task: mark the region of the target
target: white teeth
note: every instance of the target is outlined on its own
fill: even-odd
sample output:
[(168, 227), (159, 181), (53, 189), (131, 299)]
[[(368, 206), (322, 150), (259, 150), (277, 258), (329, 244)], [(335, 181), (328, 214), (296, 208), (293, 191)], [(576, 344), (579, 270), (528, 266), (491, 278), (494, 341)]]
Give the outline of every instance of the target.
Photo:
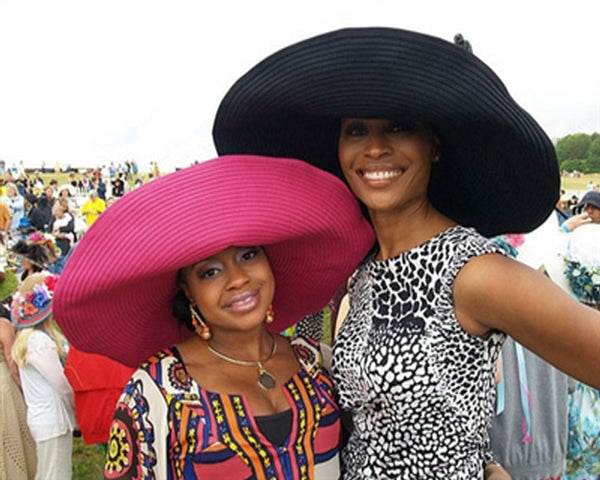
[(236, 305), (243, 305), (250, 302), (253, 298), (253, 295), (250, 295), (242, 299), (232, 302), (231, 306)]
[(363, 174), (364, 178), (371, 180), (380, 180), (389, 179), (393, 178), (398, 177), (404, 173), (400, 170), (394, 170), (392, 171), (373, 171), (369, 172), (365, 171)]

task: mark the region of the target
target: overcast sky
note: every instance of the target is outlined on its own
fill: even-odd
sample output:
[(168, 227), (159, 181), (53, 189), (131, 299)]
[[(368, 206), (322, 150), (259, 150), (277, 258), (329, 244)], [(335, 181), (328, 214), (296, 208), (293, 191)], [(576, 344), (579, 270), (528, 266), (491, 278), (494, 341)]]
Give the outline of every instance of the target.
[(476, 1), (388, 0), (286, 0), (110, 1), (58, 1), (0, 0), (0, 158), (9, 164), (23, 160), (26, 166), (65, 164), (90, 167), (135, 158), (145, 169), (150, 161), (158, 161), (163, 172), (216, 156), (210, 133), (219, 102), (234, 81), (265, 56), (293, 42), (334, 29), (355, 26), (391, 26), (435, 35), (450, 40), (458, 31), (472, 43), (475, 54), (495, 70), (518, 103), (532, 114), (553, 139), (572, 133), (600, 131), (600, 2), (596, 0), (480, 0)]

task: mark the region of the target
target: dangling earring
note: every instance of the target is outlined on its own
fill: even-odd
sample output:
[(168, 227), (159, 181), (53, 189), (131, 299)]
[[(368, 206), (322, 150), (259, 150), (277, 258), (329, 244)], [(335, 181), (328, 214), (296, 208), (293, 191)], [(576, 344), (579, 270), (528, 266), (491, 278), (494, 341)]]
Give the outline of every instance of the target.
[(265, 322), (268, 324), (272, 323), (274, 320), (274, 314), (273, 305), (271, 304), (268, 308), (266, 313)]
[(197, 313), (192, 304), (190, 302), (189, 311), (190, 309), (191, 321), (192, 325), (197, 333), (199, 328), (200, 330), (199, 337), (200, 335), (201, 339), (207, 341), (211, 339), (212, 335), (210, 329), (203, 320), (201, 316)]

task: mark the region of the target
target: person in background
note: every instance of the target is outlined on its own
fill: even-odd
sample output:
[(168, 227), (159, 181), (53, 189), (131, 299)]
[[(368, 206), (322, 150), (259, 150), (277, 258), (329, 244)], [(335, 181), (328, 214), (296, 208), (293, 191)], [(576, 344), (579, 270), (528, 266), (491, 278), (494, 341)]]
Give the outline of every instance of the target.
[(39, 231), (43, 231), (45, 227), (45, 219), (44, 215), (37, 205), (38, 198), (34, 193), (29, 193), (25, 195), (24, 203), (26, 215), (29, 222), (31, 226), (35, 229)]
[(54, 252), (45, 244), (30, 240), (31, 236), (35, 235), (39, 235), (39, 232), (35, 231), (29, 235), (27, 240), (18, 240), (10, 249), (10, 253), (19, 258), (21, 275), (20, 280), (23, 281), (31, 274), (42, 272), (48, 272), (49, 267), (55, 260)]
[(10, 230), (12, 223), (12, 217), (9, 206), (4, 202), (0, 200), (0, 233), (6, 234)]
[(112, 205), (117, 201), (117, 198), (112, 196), (110, 196), (106, 201), (106, 208), (108, 208)]
[(73, 172), (72, 172), (68, 174), (69, 185), (74, 188), (72, 189), (77, 189), (78, 187), (78, 181), (75, 173)]
[(562, 194), (557, 203), (555, 211), (560, 225), (572, 216), (571, 208), (570, 210), (569, 206), (569, 198), (566, 194)]
[(98, 197), (102, 200), (106, 201), (106, 196), (107, 188), (100, 174), (99, 174), (93, 178), (92, 183), (92, 188), (97, 191), (98, 195)]
[[(491, 448), (495, 457), (508, 472), (513, 480), (559, 480), (564, 472), (568, 433), (567, 418), (568, 395), (573, 383), (569, 377), (523, 346), (509, 337), (504, 344), (500, 358), (496, 399), (496, 412), (490, 432)], [(557, 254), (562, 243), (556, 217), (553, 213), (543, 225), (530, 234), (512, 234), (495, 237), (493, 241), (502, 247), (507, 254), (543, 273), (564, 289), (569, 289), (564, 282), (564, 264)]]
[(600, 192), (592, 191), (586, 193), (582, 198), (580, 202), (573, 207), (573, 212), (576, 214), (586, 213), (590, 223), (600, 224)]
[(63, 199), (67, 200), (68, 207), (67, 211), (73, 215), (78, 211), (78, 205), (76, 200), (74, 196), (76, 190), (76, 186), (74, 189), (70, 184), (65, 184), (58, 187), (57, 193), (58, 195), (58, 200)]
[(106, 451), (111, 425), (116, 403), (135, 368), (126, 366), (103, 355), (86, 353), (70, 345), (65, 364), (64, 372), (73, 390), (76, 416), (79, 430), (85, 443), (89, 445), (98, 444)]
[(570, 198), (568, 203), (569, 209), (571, 209), (575, 207), (579, 202), (577, 195), (573, 194)]
[(65, 198), (60, 198), (55, 204), (53, 208), (53, 214), (54, 214), (51, 226), (51, 231), (56, 239), (56, 244), (60, 251), (60, 256), (57, 260), (62, 262), (68, 255), (72, 245), (75, 241), (74, 218), (68, 211), (68, 203)]
[(43, 231), (49, 231), (52, 218), (52, 209), (54, 205), (55, 201), (54, 194), (54, 189), (52, 185), (49, 185), (44, 188), (43, 193), (39, 198), (37, 204), (38, 207), (43, 216), (44, 226)]
[(34, 478), (36, 471), (36, 456), (35, 443), (27, 426), (26, 413), (26, 408), (20, 386), (21, 385), (18, 368), (12, 357), (11, 350), (14, 343), (16, 329), (10, 322), (10, 309), (4, 307), (4, 301), (11, 296), (18, 285), (18, 280), (10, 270), (5, 269), (1, 272), (0, 289), (0, 300), (3, 312), (0, 312), (0, 436), (2, 448), (0, 448), (0, 478), (7, 480), (29, 480)]
[(18, 331), (12, 350), (12, 356), (18, 367), (27, 410), (27, 424), (36, 443), (37, 459), (37, 467), (36, 480), (70, 480), (72, 476), (71, 458), (72, 454), (73, 431), (76, 425), (74, 411), (72, 390), (64, 374), (62, 365), (67, 354), (67, 344), (62, 334), (56, 326), (52, 317), (52, 301), (58, 276), (41, 273), (36, 273), (29, 276), (21, 285), (13, 297), (11, 308), (11, 318)]
[(2, 200), (8, 205), (12, 219), (11, 221), (10, 232), (15, 233), (18, 229), (20, 219), (25, 215), (24, 197), (20, 193), (15, 183), (7, 183), (6, 187), (7, 195)]
[(124, 195), (125, 191), (125, 183), (122, 177), (124, 175), (120, 172), (118, 172), (117, 174), (116, 172), (116, 177), (112, 182), (112, 196), (118, 197), (122, 197)]
[[(566, 462), (565, 480), (594, 480), (600, 477), (600, 391), (597, 386), (578, 381), (569, 399), (568, 414), (569, 435)], [(600, 311), (600, 221), (595, 221), (596, 209), (600, 218), (600, 192), (587, 192), (579, 205), (589, 214), (592, 221), (569, 234), (565, 257), (565, 273), (573, 296), (582, 303)], [(591, 205), (592, 202), (598, 202), (598, 206)]]
[(81, 214), (85, 219), (88, 228), (94, 223), (99, 216), (106, 208), (105, 202), (99, 198), (97, 192), (94, 190), (90, 190), (88, 200), (82, 205), (81, 210)]
[(563, 222), (560, 226), (561, 231), (568, 233), (572, 232), (584, 225), (591, 224), (600, 224), (600, 192), (587, 192), (578, 204), (576, 204), (572, 209), (572, 216)]
[(92, 189), (92, 185), (87, 172), (86, 170), (82, 175), (82, 176), (78, 182), (77, 187), (81, 193), (82, 194), (84, 195), (88, 193)]
[(44, 181), (39, 170), (34, 171), (34, 177), (32, 180), (31, 185), (32, 189), (34, 187), (39, 189), (42, 190), (44, 186)]

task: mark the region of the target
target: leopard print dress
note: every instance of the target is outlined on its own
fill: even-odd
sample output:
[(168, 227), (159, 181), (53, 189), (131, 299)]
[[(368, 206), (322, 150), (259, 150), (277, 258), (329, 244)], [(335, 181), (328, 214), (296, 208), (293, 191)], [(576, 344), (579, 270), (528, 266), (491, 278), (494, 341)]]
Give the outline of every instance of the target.
[(452, 296), (454, 279), (460, 270), (469, 260), (480, 255), (499, 252), (499, 248), (471, 229), (457, 226), (444, 231), (423, 244), (388, 260), (376, 261), (373, 254), (358, 267), (350, 282), (350, 310), (335, 342), (332, 369), (339, 393), (340, 407), (351, 411), (354, 427), (343, 453), (344, 479), (482, 479), (489, 441), (487, 431), (493, 417), (495, 363), (505, 337), (504, 333), (493, 333), (485, 340), (466, 333), (460, 326), (454, 313)]

